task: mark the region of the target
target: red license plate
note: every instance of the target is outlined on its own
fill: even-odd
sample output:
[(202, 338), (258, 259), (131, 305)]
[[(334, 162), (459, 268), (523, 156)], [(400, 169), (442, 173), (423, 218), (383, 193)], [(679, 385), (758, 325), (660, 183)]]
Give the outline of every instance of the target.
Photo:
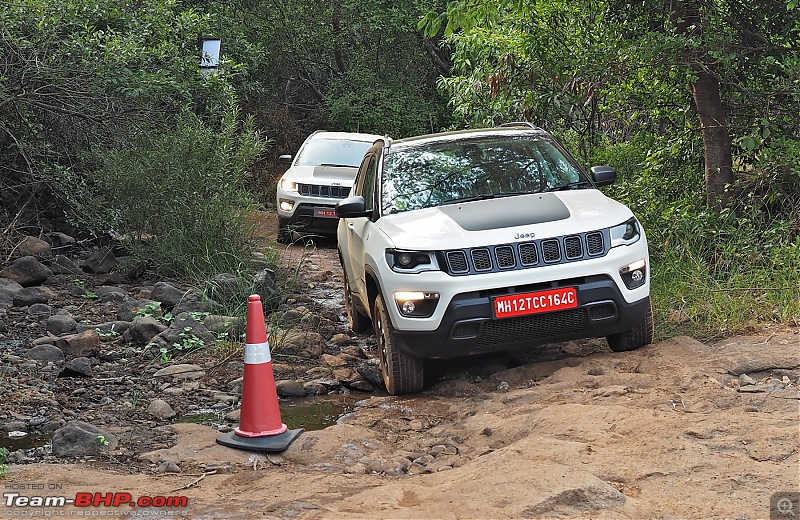
[(572, 287), (563, 288), (495, 297), (492, 302), (493, 314), (494, 319), (514, 317), (554, 311), (563, 309), (576, 308), (578, 305), (576, 289)]
[(331, 209), (316, 209), (315, 212), (315, 216), (319, 217), (323, 217), (327, 218), (332, 217), (336, 217), (336, 215), (335, 210)]

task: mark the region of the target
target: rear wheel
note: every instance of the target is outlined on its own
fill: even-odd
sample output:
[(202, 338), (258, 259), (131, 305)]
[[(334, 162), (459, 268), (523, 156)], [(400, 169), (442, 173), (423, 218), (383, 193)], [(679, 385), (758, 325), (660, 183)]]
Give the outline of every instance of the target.
[(370, 323), (369, 318), (361, 313), (356, 307), (354, 303), (351, 291), (349, 289), (349, 283), (346, 272), (344, 274), (344, 292), (346, 312), (349, 327), (354, 332), (359, 333), (364, 331), (369, 327)]
[(606, 337), (608, 344), (612, 351), (617, 352), (631, 351), (652, 343), (654, 336), (654, 326), (652, 310), (652, 305), (650, 305), (645, 316), (641, 322), (633, 328), (621, 333), (610, 335)]
[(423, 388), (424, 377), (423, 366), (423, 360), (409, 354), (402, 349), (403, 340), (398, 337), (392, 325), (382, 296), (378, 295), (374, 303), (373, 320), (374, 329), (377, 340), (383, 380), (389, 394), (395, 395), (420, 392)]

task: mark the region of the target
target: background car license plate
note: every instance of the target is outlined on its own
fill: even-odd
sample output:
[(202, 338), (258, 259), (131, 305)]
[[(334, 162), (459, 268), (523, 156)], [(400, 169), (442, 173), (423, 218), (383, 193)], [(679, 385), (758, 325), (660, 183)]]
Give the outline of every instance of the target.
[(336, 215), (335, 210), (331, 209), (319, 209), (319, 208), (315, 210), (315, 216), (320, 217), (336, 217)]
[(563, 288), (510, 295), (497, 297), (492, 301), (493, 315), (495, 319), (529, 315), (533, 314), (565, 309), (574, 308), (578, 306), (576, 290), (574, 287)]

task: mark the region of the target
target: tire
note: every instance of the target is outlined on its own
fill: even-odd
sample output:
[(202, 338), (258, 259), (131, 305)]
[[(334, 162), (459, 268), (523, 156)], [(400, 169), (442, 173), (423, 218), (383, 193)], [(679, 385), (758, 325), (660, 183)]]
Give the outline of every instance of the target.
[(622, 352), (631, 351), (652, 343), (654, 336), (654, 326), (652, 310), (652, 305), (650, 305), (645, 316), (641, 322), (633, 328), (621, 333), (610, 335), (606, 337), (608, 344), (612, 351), (617, 352)]
[(356, 307), (353, 301), (352, 294), (350, 290), (346, 272), (344, 274), (344, 293), (346, 312), (349, 327), (353, 332), (358, 333), (363, 332), (369, 328), (370, 322), (369, 318), (360, 312)]
[(390, 395), (417, 393), (422, 390), (424, 381), (423, 360), (409, 354), (403, 350), (403, 340), (397, 336), (392, 325), (382, 296), (378, 295), (374, 303), (373, 320), (374, 331), (377, 339), (382, 375), (386, 389)]

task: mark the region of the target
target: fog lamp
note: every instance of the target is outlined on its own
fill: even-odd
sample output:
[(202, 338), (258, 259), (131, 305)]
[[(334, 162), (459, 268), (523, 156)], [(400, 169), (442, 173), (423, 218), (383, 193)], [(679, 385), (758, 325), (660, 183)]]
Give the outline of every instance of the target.
[(289, 212), (290, 211), (292, 211), (294, 204), (294, 202), (285, 200), (280, 201), (280, 206), (281, 210)]

